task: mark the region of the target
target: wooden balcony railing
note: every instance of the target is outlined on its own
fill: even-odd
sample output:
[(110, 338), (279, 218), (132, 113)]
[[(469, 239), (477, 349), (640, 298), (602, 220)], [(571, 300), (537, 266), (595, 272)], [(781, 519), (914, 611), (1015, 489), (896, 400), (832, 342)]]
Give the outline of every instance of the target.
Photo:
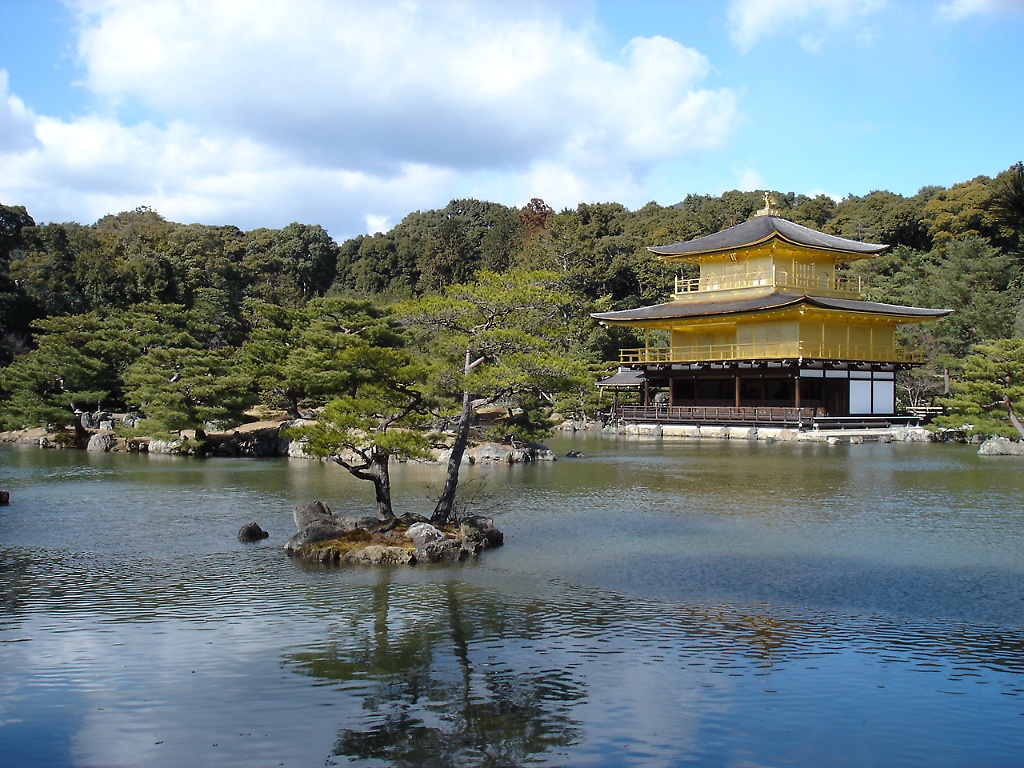
[(925, 353), (921, 349), (905, 347), (887, 347), (853, 344), (824, 345), (801, 342), (779, 342), (780, 343), (744, 344), (691, 345), (675, 347), (651, 347), (620, 350), (620, 362), (624, 364), (639, 363), (678, 363), (773, 359), (792, 359), (796, 358), (859, 361), (910, 363), (926, 363)]
[(628, 422), (665, 423), (749, 427), (790, 427), (803, 430), (812, 429), (817, 430), (883, 428), (899, 425), (920, 425), (923, 419), (916, 414), (885, 415), (826, 416), (822, 407), (758, 407), (650, 405), (646, 406), (621, 406), (617, 412), (618, 419)]
[(746, 273), (741, 275), (727, 275), (723, 276), (707, 275), (697, 278), (677, 278), (675, 282), (676, 299), (683, 299), (695, 293), (762, 287), (768, 287), (776, 289), (790, 289), (822, 294), (861, 295), (866, 287), (859, 276), (836, 275), (832, 276), (809, 272), (791, 272), (773, 267), (770, 271)]
[(783, 426), (796, 427), (809, 426), (817, 414), (821, 415), (821, 409), (814, 408), (778, 407), (678, 406), (653, 405), (649, 406), (621, 406), (618, 411), (619, 418), (625, 421), (704, 424), (728, 426)]

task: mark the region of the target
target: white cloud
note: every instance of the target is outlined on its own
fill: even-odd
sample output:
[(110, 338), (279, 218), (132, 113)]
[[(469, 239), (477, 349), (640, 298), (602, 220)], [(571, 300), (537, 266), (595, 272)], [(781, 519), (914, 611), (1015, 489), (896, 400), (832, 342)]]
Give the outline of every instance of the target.
[(1024, 4), (1019, 0), (951, 0), (939, 6), (939, 15), (943, 20), (956, 22), (972, 16), (985, 15), (999, 15), (1011, 13), (1024, 13)]
[[(280, 146), (309, 161), (387, 172), (407, 161), (467, 169), (522, 164), (569, 148), (588, 153), (604, 152), (631, 162), (707, 147), (706, 123), (735, 106), (729, 92), (701, 91), (696, 85), (709, 71), (701, 54), (663, 38), (634, 40), (621, 63), (600, 60), (588, 38), (549, 18), (524, 15), (518, 5), (447, 2), (364, 3), (309, 0), (300, 4), (252, 0), (205, 2), (95, 0), (84, 14), (80, 53), (89, 87), (116, 105), (137, 103), (160, 114), (174, 115)], [(663, 126), (659, 132), (636, 133), (633, 126), (649, 122)]]
[(36, 145), (34, 126), (35, 117), (20, 98), (8, 93), (8, 74), (6, 70), (0, 69), (0, 153), (28, 149)]
[(735, 167), (733, 171), (736, 181), (736, 188), (742, 191), (751, 191), (767, 189), (768, 188), (761, 174), (752, 168), (748, 167)]
[(807, 197), (815, 198), (821, 195), (831, 198), (834, 202), (839, 203), (844, 199), (844, 195), (831, 192), (819, 187), (810, 190), (805, 193)]
[(728, 12), (731, 40), (741, 51), (748, 52), (760, 39), (780, 33), (795, 33), (804, 48), (812, 52), (819, 50), (824, 43), (823, 32), (847, 27), (881, 10), (886, 5), (886, 0), (732, 0)]
[[(737, 97), (731, 90), (701, 87), (711, 68), (703, 54), (664, 37), (636, 38), (616, 58), (602, 57), (589, 29), (568, 28), (547, 4), (400, 1), (377, 3), (307, 0), (285, 4), (271, 0), (80, 0), (76, 3), (83, 85), (98, 98), (98, 114), (70, 122), (40, 116), (34, 126), (21, 117), (22, 135), (32, 126), (39, 138), (38, 146), (0, 147), (10, 172), (0, 183), (0, 195), (34, 208), (47, 186), (45, 219), (57, 219), (54, 204), (73, 195), (96, 215), (148, 204), (169, 218), (226, 221), (244, 226), (273, 226), (293, 220), (321, 222), (340, 237), (396, 220), (412, 209), (441, 206), (452, 198), (500, 188), (512, 196), (487, 198), (518, 205), (536, 195), (565, 200), (568, 206), (587, 199), (628, 200), (621, 191), (637, 187), (656, 162), (715, 151), (728, 144), (737, 115)], [(12, 96), (0, 102), (0, 122), (20, 107)]]

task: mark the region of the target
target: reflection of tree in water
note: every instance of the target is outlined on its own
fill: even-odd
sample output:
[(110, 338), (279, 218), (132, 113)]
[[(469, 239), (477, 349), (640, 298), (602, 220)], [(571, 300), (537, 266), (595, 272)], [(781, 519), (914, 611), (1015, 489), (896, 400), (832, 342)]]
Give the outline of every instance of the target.
[[(532, 652), (529, 612), (500, 604), (497, 596), (473, 590), (458, 582), (417, 587), (416, 605), (391, 605), (395, 594), (385, 571), (372, 590), (373, 627), (356, 643), (292, 656), (314, 676), (351, 683), (364, 681), (370, 684), (363, 693), (363, 727), (342, 729), (332, 754), (352, 760), (379, 760), (393, 766), (509, 766), (544, 761), (544, 753), (576, 743), (581, 729), (569, 711), (585, 697), (581, 682), (561, 668), (544, 668), (543, 657)], [(521, 660), (524, 668), (511, 666)]]

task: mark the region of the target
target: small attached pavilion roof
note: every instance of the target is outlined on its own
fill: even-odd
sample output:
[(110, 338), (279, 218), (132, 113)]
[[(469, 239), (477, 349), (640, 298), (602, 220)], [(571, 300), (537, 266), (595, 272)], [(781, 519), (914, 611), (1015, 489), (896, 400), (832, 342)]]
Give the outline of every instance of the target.
[(725, 297), (720, 299), (675, 301), (627, 310), (591, 314), (598, 321), (613, 323), (639, 323), (712, 316), (732, 315), (778, 309), (803, 304), (821, 309), (860, 313), (900, 318), (907, 322), (912, 322), (941, 317), (949, 314), (954, 310), (921, 308), (858, 300), (829, 298), (776, 292), (771, 294), (741, 298)]
[(767, 242), (774, 237), (802, 247), (833, 252), (853, 259), (871, 256), (886, 251), (888, 245), (861, 242), (826, 234), (782, 218), (770, 215), (760, 215), (716, 233), (684, 242), (663, 246), (649, 246), (648, 250), (666, 259), (695, 257), (733, 251)]
[(607, 388), (617, 388), (638, 387), (643, 385), (646, 380), (644, 372), (626, 368), (620, 368), (616, 373), (611, 376), (597, 382), (598, 387)]

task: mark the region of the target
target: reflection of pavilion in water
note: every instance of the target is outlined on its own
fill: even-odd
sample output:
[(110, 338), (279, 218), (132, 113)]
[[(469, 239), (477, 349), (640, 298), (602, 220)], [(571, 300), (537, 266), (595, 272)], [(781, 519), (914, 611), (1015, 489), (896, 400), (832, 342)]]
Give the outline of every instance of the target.
[[(705, 424), (806, 426), (891, 424), (896, 416), (896, 373), (925, 363), (923, 352), (896, 343), (896, 327), (940, 318), (953, 310), (915, 308), (863, 300), (863, 286), (844, 269), (848, 263), (877, 255), (889, 247), (825, 234), (769, 214), (770, 206), (747, 221), (714, 234), (671, 245), (650, 248), (662, 261), (697, 264), (700, 276), (677, 280), (672, 302), (592, 315), (602, 323), (642, 330), (645, 346), (620, 351), (620, 372), (599, 385), (612, 388), (637, 387), (644, 393), (641, 405), (621, 408), (621, 419)], [(653, 386), (668, 394), (664, 403), (652, 403), (649, 394)]]

